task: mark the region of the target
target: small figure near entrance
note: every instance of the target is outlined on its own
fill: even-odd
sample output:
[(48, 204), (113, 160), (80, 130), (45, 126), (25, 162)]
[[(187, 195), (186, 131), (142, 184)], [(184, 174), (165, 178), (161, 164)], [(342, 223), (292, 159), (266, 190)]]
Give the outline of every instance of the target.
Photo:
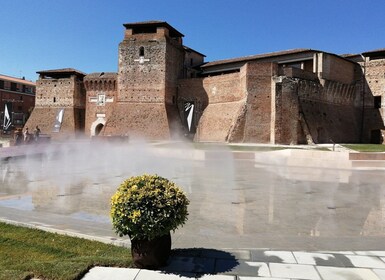
[(17, 146), (22, 144), (23, 140), (23, 135), (22, 130), (21, 128), (17, 128), (14, 134), (15, 144)]
[(40, 129), (37, 125), (33, 133), (34, 137), (34, 141), (37, 142), (39, 141), (39, 138), (41, 131)]
[(29, 143), (31, 139), (31, 135), (29, 131), (28, 127), (26, 127), (23, 134), (24, 136), (24, 144), (28, 144)]

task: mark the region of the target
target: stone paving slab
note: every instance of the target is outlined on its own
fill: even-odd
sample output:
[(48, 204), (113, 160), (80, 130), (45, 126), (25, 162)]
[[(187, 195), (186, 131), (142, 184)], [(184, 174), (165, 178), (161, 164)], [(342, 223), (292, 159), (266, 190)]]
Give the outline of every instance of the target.
[(252, 250), (251, 253), (251, 257), (252, 261), (267, 262), (289, 263), (293, 264), (297, 263), (297, 262), (292, 252), (286, 251), (270, 251), (256, 250)]
[(352, 263), (355, 267), (368, 268), (372, 268), (385, 269), (385, 262), (381, 259), (377, 257), (373, 256), (364, 256), (350, 255), (346, 255), (346, 256)]
[(301, 252), (293, 252), (294, 255), (299, 265), (300, 264), (308, 264), (313, 265), (332, 266), (343, 267), (345, 266), (343, 262), (337, 258), (334, 254), (317, 253)]
[(317, 267), (317, 269), (323, 279), (338, 280), (350, 280), (354, 279), (373, 280), (379, 280), (382, 278), (377, 277), (377, 276), (374, 272), (369, 269), (357, 268), (350, 268), (332, 267), (328, 267), (324, 266), (326, 267)]
[(321, 280), (321, 278), (318, 273), (314, 266), (309, 265), (295, 264), (288, 264), (273, 263), (269, 264), (269, 265), (272, 277), (287, 278), (301, 279), (312, 280)]
[(210, 249), (179, 249), (174, 251), (167, 266), (158, 271), (130, 268), (94, 267), (84, 276), (83, 280), (99, 280), (103, 279), (124, 280), (135, 280), (152, 279), (157, 280), (176, 279), (229, 280), (294, 280), (298, 279), (305, 280), (350, 280), (354, 279), (373, 280), (385, 280), (385, 257), (381, 257), (384, 251), (361, 251), (357, 252), (351, 251), (337, 252), (339, 251), (327, 252), (274, 251), (268, 250), (250, 250), (248, 255), (245, 250), (230, 250), (246, 259), (235, 258), (225, 250), (211, 250)]

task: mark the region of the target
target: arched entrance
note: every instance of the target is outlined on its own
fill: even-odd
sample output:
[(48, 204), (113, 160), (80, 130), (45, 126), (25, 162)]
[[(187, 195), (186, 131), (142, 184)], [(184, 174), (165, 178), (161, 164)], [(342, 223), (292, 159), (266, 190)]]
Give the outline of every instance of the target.
[(99, 136), (102, 131), (104, 127), (106, 122), (104, 117), (99, 117), (91, 124), (90, 131), (90, 136)]
[(102, 123), (99, 123), (95, 128), (95, 134), (93, 135), (98, 136), (99, 135), (104, 126)]

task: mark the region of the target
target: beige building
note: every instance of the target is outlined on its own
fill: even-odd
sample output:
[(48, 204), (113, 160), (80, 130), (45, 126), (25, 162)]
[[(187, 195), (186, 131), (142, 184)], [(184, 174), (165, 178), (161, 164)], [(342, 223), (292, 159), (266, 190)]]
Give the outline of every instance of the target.
[(370, 142), (381, 143), (384, 124), (382, 101), (385, 79), (385, 50), (342, 56), (311, 49), (299, 49), (204, 63), (204, 55), (183, 45), (183, 34), (165, 22), (152, 21), (126, 24), (124, 37), (119, 46), (118, 73), (92, 73), (87, 75), (74, 69), (65, 69), (41, 71), (37, 86), (36, 107), (27, 125), (32, 126), (39, 125), (44, 133), (49, 133), (55, 138), (72, 137), (80, 133), (89, 136), (127, 136), (131, 138), (139, 137), (151, 140), (164, 140), (188, 137), (196, 141), (227, 142), (270, 143), (290, 144), (342, 142), (347, 143)]

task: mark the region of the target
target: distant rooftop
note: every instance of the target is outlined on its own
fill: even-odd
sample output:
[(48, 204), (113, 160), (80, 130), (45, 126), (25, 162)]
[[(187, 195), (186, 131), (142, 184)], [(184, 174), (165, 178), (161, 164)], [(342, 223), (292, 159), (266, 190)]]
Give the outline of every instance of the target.
[(86, 77), (86, 73), (80, 71), (73, 68), (61, 68), (63, 69), (44, 70), (36, 72), (40, 75), (41, 75), (54, 78), (61, 78), (73, 75), (80, 76), (82, 79), (85, 75)]
[(170, 36), (173, 37), (184, 37), (184, 35), (178, 31), (173, 27), (166, 22), (164, 21), (158, 21), (154, 20), (152, 21), (147, 21), (132, 23), (127, 23), (122, 25), (127, 29), (131, 29), (136, 30), (138, 31), (134, 33), (149, 33), (148, 30), (151, 30), (158, 27), (166, 27), (169, 31)]
[(373, 57), (384, 56), (385, 54), (385, 48), (381, 48), (383, 49), (378, 49), (370, 51), (364, 52), (362, 54), (363, 56), (368, 57)]
[(292, 49), (290, 50), (289, 50), (274, 52), (263, 54), (253, 55), (241, 57), (230, 59), (220, 60), (207, 63), (204, 65), (202, 65), (202, 68), (218, 65), (234, 63), (239, 62), (243, 62), (260, 59), (267, 58), (277, 57), (285, 55), (304, 53), (310, 53), (319, 52), (321, 51), (310, 49)]
[(0, 74), (0, 80), (4, 80), (17, 83), (22, 84), (33, 86), (36, 86), (36, 83), (31, 81), (26, 80), (22, 78), (13, 77), (5, 75)]

